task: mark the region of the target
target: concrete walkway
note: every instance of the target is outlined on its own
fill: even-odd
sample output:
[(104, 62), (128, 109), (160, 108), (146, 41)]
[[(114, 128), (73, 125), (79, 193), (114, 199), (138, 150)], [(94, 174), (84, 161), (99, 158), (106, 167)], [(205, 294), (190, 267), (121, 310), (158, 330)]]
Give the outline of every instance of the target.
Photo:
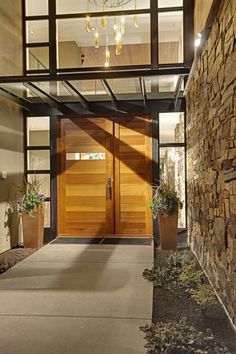
[(150, 323), (152, 308), (152, 285), (142, 278), (142, 270), (152, 265), (153, 251), (151, 246), (101, 245), (71, 245), (49, 244), (5, 273), (0, 276), (0, 354), (145, 354), (143, 334), (138, 327)]

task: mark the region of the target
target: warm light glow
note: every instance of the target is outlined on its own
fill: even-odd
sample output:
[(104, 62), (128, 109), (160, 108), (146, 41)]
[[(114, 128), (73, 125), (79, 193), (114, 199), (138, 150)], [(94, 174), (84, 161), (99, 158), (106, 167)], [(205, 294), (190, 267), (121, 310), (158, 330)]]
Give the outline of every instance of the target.
[(120, 55), (121, 53), (122, 45), (121, 41), (117, 41), (116, 48), (116, 55)]
[(125, 30), (125, 19), (123, 16), (121, 19), (120, 29), (122, 34), (124, 34)]
[(91, 25), (90, 20), (90, 16), (87, 16), (86, 19), (86, 30), (87, 32), (91, 32)]
[(99, 34), (97, 30), (96, 29), (95, 36), (95, 48), (99, 48)]
[(122, 38), (122, 33), (119, 31), (117, 31), (115, 39), (118, 43), (119, 40), (120, 42)]
[(138, 19), (137, 15), (134, 15), (134, 17), (133, 22), (135, 27), (138, 28)]
[(102, 29), (106, 30), (105, 29), (107, 28), (107, 24), (106, 19), (107, 18), (103, 17), (101, 19), (101, 25)]
[(200, 33), (197, 34), (198, 38), (194, 41), (194, 45), (196, 48), (200, 46), (201, 42), (202, 34)]

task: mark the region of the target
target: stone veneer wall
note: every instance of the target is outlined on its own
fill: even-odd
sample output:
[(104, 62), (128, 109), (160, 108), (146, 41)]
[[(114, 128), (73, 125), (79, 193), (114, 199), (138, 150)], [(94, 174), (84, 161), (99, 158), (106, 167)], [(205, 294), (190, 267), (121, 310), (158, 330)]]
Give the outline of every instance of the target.
[(194, 76), (191, 81), (186, 98), (187, 102), (187, 135), (188, 157), (188, 222), (190, 245), (197, 255), (223, 303), (234, 324), (236, 324), (236, 178), (236, 156), (236, 14), (236, 0), (224, 0), (218, 16), (215, 20), (208, 40), (198, 61)]

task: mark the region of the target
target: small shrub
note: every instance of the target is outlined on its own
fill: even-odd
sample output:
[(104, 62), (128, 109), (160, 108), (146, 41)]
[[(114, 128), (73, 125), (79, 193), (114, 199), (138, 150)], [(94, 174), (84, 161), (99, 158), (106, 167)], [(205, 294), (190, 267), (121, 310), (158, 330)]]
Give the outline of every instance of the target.
[(193, 288), (204, 279), (204, 274), (202, 270), (201, 269), (197, 269), (197, 263), (196, 259), (194, 259), (189, 263), (187, 263), (183, 265), (181, 274), (180, 274), (179, 278), (185, 287), (189, 288)]
[(5, 262), (1, 264), (0, 265), (0, 274), (1, 274), (8, 270), (11, 266), (9, 263)]
[(182, 285), (179, 279), (181, 272), (182, 274), (182, 269), (185, 264), (192, 261), (193, 255), (189, 252), (175, 252), (168, 258), (166, 267), (154, 267), (150, 269), (145, 269), (143, 273), (143, 277), (148, 280), (153, 282), (153, 285), (169, 290), (173, 290), (177, 287), (181, 287)]
[(145, 334), (145, 338), (147, 342), (145, 347), (148, 349), (147, 354), (157, 354), (161, 353), (170, 354), (189, 354), (193, 353), (206, 354), (217, 354), (224, 353), (230, 354), (228, 348), (216, 342), (212, 333), (210, 330), (206, 330), (204, 333), (199, 331), (192, 326), (187, 324), (185, 319), (178, 322), (161, 323), (157, 325), (153, 324), (151, 326), (139, 327)]
[(204, 311), (207, 307), (217, 304), (217, 299), (212, 288), (210, 284), (198, 284), (196, 288), (197, 289), (191, 289), (190, 291), (191, 297)]

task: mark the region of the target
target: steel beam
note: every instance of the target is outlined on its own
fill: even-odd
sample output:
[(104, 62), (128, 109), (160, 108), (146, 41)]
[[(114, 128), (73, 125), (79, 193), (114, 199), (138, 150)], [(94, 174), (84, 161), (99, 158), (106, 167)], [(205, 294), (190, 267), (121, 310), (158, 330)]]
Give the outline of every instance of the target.
[(101, 82), (103, 87), (108, 95), (110, 99), (113, 104), (114, 108), (117, 110), (119, 110), (119, 105), (117, 99), (114, 94), (111, 88), (105, 79), (102, 79)]
[(166, 75), (189, 75), (189, 67), (165, 67), (156, 69), (130, 70), (119, 70), (115, 71), (109, 70), (89, 72), (83, 71), (84, 72), (62, 74), (58, 75), (54, 75), (16, 76), (0, 76), (0, 83), (11, 83), (34, 82), (32, 83), (38, 82), (61, 81), (86, 80), (94, 80), (122, 78), (141, 77), (159, 76)]
[(31, 102), (26, 99), (22, 98), (15, 94), (2, 87), (0, 87), (0, 95), (10, 100), (18, 105), (24, 109), (28, 111), (31, 111), (32, 107), (31, 106)]
[(71, 82), (65, 81), (61, 83), (63, 84), (63, 86), (74, 96), (78, 97), (79, 102), (89, 111), (90, 111), (89, 103), (87, 99), (70, 83)]
[(144, 78), (139, 78), (140, 85), (142, 96), (145, 109), (146, 111), (147, 106), (147, 102), (146, 87)]

